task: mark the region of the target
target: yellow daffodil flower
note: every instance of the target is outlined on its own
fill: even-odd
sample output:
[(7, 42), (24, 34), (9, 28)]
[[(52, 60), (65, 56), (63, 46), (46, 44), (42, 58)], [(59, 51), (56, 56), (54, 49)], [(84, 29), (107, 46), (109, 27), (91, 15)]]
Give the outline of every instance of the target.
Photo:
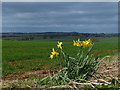
[(73, 45), (76, 46), (80, 46), (87, 47), (92, 45), (92, 41), (89, 39), (81, 42), (79, 38), (77, 41), (73, 40)]
[(73, 40), (73, 44), (74, 46), (78, 46), (78, 45), (77, 41)]
[(58, 41), (57, 47), (61, 49), (62, 49), (62, 44), (63, 46), (62, 42), (60, 42)]
[(54, 55), (50, 55), (50, 58), (53, 59)]
[(54, 49), (53, 47), (50, 57), (52, 60), (55, 55), (58, 56), (60, 54), (54, 50)]
[(81, 42), (79, 38), (77, 41), (73, 40), (73, 45), (76, 46), (80, 46), (81, 44), (80, 45)]
[(88, 40), (82, 41), (81, 46), (86, 47), (93, 45), (92, 44), (92, 42), (89, 38)]

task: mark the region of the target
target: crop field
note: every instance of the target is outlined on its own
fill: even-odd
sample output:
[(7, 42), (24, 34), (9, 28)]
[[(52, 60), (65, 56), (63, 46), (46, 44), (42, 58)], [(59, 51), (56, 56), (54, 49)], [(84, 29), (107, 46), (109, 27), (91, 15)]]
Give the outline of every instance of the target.
[[(44, 88), (54, 86), (62, 87), (59, 85), (64, 85), (68, 84), (72, 80), (73, 80), (79, 84), (82, 84), (83, 80), (86, 80), (84, 84), (86, 85), (78, 85), (79, 86), (86, 88), (91, 88), (92, 83), (94, 83), (94, 87), (97, 88), (118, 88), (118, 84), (119, 82), (117, 76), (118, 78), (118, 37), (78, 37), (70, 36), (60, 37), (48, 38), (50, 37), (45, 38), (38, 36), (40, 37), (32, 37), (35, 38), (30, 40), (27, 36), (27, 40), (26, 41), (26, 37), (3, 37), (2, 40), (2, 72), (3, 86), (4, 88), (8, 87), (35, 88)], [(76, 43), (79, 45), (81, 44), (78, 39), (79, 38), (82, 43), (84, 42), (91, 46), (84, 47), (84, 43), (83, 46), (78, 47), (74, 45), (75, 41), (80, 43)], [(88, 48), (91, 48), (92, 45), (93, 47), (90, 53), (88, 55)], [(99, 69), (95, 69), (99, 63), (101, 63), (99, 67)], [(60, 41), (59, 44), (62, 48), (61, 50), (58, 46), (58, 41)], [(54, 58), (49, 58), (52, 54)], [(91, 39), (94, 44), (91, 44)], [(82, 49), (84, 53), (80, 52), (78, 51), (82, 51)], [(72, 85), (75, 83), (73, 82), (70, 84)], [(71, 87), (70, 85), (66, 86), (65, 87), (65, 88), (69, 86)], [(60, 44), (62, 41), (62, 47)], [(98, 73), (94, 74), (94, 71)], [(102, 82), (102, 86), (100, 83), (98, 82)], [(91, 78), (92, 75), (96, 75), (92, 77)], [(108, 86), (103, 86), (106, 84)], [(88, 83), (91, 85), (87, 85)], [(55, 51), (53, 49), (54, 47)], [(72, 41), (75, 40), (74, 42)], [(63, 54), (64, 51), (64, 56)], [(100, 62), (103, 61), (102, 63)], [(71, 80), (69, 81), (66, 80)], [(101, 81), (98, 80), (103, 80)]]
[[(53, 58), (52, 60), (49, 58), (51, 51), (52, 48), (57, 46), (55, 46), (57, 42), (58, 41), (62, 41), (64, 46), (64, 48), (68, 54), (69, 53), (72, 56), (74, 56), (76, 52), (77, 48), (75, 47), (73, 47), (73, 43), (72, 38), (61, 38), (45, 39), (37, 38), (34, 40), (26, 41), (8, 40), (3, 40), (2, 43), (2, 57), (3, 73), (2, 71), (3, 76), (5, 76), (11, 74), (18, 74), (23, 73), (29, 71), (39, 70), (48, 69), (54, 69), (57, 65), (56, 61)], [(116, 37), (97, 37), (93, 40), (94, 42), (94, 47), (92, 51), (93, 54), (97, 56), (102, 56), (100, 57), (111, 55), (117, 54), (118, 50), (118, 38)]]

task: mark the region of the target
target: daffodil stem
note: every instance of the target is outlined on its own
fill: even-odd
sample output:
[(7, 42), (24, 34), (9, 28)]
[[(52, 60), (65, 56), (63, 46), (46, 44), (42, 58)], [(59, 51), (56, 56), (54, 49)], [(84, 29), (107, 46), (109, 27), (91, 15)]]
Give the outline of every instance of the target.
[(90, 54), (94, 44), (91, 46), (90, 46), (86, 55)]
[(80, 54), (82, 50), (81, 49), (83, 48), (79, 47), (78, 46), (78, 51), (77, 56), (79, 57)]
[(62, 55), (63, 53), (64, 59), (66, 56), (62, 49), (61, 50)]
[(76, 60), (74, 59), (76, 58), (71, 57), (68, 58)]

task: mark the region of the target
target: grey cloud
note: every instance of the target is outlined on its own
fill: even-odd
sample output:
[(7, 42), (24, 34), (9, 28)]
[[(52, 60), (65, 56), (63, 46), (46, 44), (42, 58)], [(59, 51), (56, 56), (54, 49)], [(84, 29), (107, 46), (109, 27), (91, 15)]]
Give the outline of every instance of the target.
[[(117, 31), (117, 3), (102, 3), (89, 2), (71, 3), (50, 3), (42, 3), (44, 2), (37, 3), (33, 2), (35, 3), (26, 2), (28, 3), (23, 2), (25, 3), (3, 3), (3, 31), (11, 31), (7, 29), (14, 29), (14, 30), (19, 32), (21, 29), (23, 32), (26, 31), (31, 32), (33, 29), (35, 32), (40, 31), (38, 32), (45, 31), (54, 31), (58, 30), (69, 31), (74, 31), (83, 32), (83, 30), (90, 32), (94, 32), (93, 31), (97, 32), (96, 30), (103, 32), (109, 32), (107, 31), (115, 32)], [(115, 29), (116, 31), (114, 31)]]

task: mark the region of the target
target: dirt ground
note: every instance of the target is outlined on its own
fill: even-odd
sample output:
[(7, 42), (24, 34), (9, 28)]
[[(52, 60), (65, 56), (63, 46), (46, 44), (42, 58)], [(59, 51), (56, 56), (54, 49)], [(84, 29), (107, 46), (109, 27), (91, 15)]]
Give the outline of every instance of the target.
[[(106, 58), (99, 67), (98, 71), (99, 73), (97, 76), (101, 79), (103, 79), (107, 81), (109, 81), (113, 79), (113, 78), (118, 80), (118, 73), (119, 69), (118, 71), (119, 68), (118, 55), (113, 55), (115, 56), (106, 56)], [(51, 73), (51, 70), (36, 70), (38, 71), (34, 71), (26, 72), (22, 74), (16, 75), (18, 74), (10, 74), (4, 77), (3, 76), (0, 84), (2, 87), (3, 88), (9, 87), (9, 85), (7, 84), (12, 83), (18, 80), (18, 78), (24, 79), (23, 80), (23, 81), (28, 78), (34, 76), (36, 77), (47, 76)]]
[(113, 55), (115, 56), (106, 56), (106, 58), (102, 63), (101, 65), (100, 63), (100, 66), (98, 70), (98, 72), (103, 76), (99, 78), (101, 78), (107, 81), (108, 81), (114, 78), (117, 79), (118, 79), (119, 68), (118, 55)]

